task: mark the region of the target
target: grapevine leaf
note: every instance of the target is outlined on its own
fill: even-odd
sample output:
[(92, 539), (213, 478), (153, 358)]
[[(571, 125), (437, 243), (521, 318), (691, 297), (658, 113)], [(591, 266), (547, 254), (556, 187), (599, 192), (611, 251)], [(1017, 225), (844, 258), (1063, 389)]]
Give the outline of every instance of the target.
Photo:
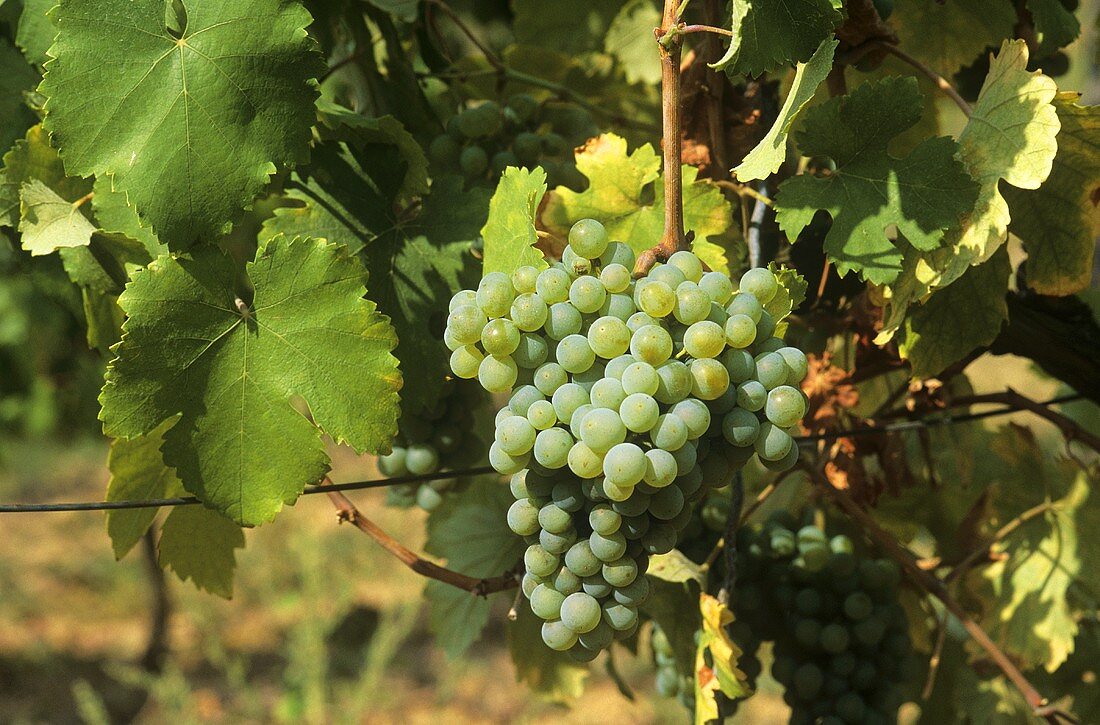
[[(699, 597), (699, 608), (702, 620), (702, 627), (695, 658), (694, 683), (695, 714), (694, 721), (696, 725), (704, 725), (719, 719), (717, 696), (719, 692), (731, 699), (740, 699), (752, 694), (745, 673), (738, 668), (737, 664), (742, 652), (729, 636), (727, 628), (734, 620), (733, 613), (715, 597), (703, 592)], [(706, 664), (709, 650), (711, 665)]]
[(57, 29), (55, 23), (48, 15), (48, 11), (53, 7), (58, 4), (58, 0), (22, 0), (23, 9), (19, 19), (15, 37), (16, 43), (22, 50), (28, 61), (38, 66), (42, 66), (47, 60), (47, 52), (56, 34)]
[[(0, 149), (7, 150), (22, 135), (24, 131), (35, 123), (36, 118), (34, 114), (27, 106), (24, 99), (24, 93), (33, 90), (38, 76), (16, 48), (11, 45), (6, 38), (0, 37), (0, 118), (5, 119), (0, 126)], [(0, 201), (0, 224), (2, 221), (2, 201)]]
[(1005, 39), (1013, 36), (1017, 15), (1012, 3), (990, 3), (985, 0), (953, 0), (945, 3), (931, 2), (900, 2), (890, 18), (900, 40), (900, 46), (928, 67), (948, 78), (973, 61), (987, 48), (996, 47)]
[(484, 242), (483, 274), (497, 271), (510, 274), (520, 266), (529, 265), (542, 269), (549, 266), (542, 254), (534, 245), (538, 241), (535, 226), (537, 212), (546, 191), (546, 173), (540, 167), (530, 171), (523, 168), (509, 167), (502, 176), (489, 204), (488, 218), (481, 232)]
[(87, 246), (96, 229), (79, 208), (62, 198), (39, 180), (33, 179), (22, 185), (20, 192), (21, 206), (21, 218), (19, 227), (22, 237), (22, 247), (33, 255), (45, 255), (62, 248)]
[(653, 29), (661, 24), (661, 14), (653, 4), (647, 0), (631, 0), (622, 6), (609, 27), (604, 42), (605, 51), (618, 60), (628, 83), (656, 84), (661, 80), (660, 60), (653, 38)]
[[(128, 317), (116, 359), (110, 364), (100, 398), (105, 434), (127, 438), (147, 433), (167, 418), (179, 414), (181, 419), (165, 436), (164, 461), (176, 470), (186, 489), (243, 526), (270, 521), (283, 505), (294, 502), (306, 483), (318, 482), (329, 468), (320, 432), (361, 451), (386, 451), (396, 430), (401, 379), (391, 352), (397, 342), (389, 322), (364, 295), (365, 270), (339, 246), (308, 238), (277, 237), (264, 244), (246, 270), (251, 294), (242, 289), (234, 265), (215, 248), (203, 248), (188, 258), (161, 257), (136, 274), (119, 301)], [(291, 396), (303, 398), (316, 425), (291, 406)]]
[(513, 28), (517, 43), (550, 48), (555, 51), (571, 55), (591, 52), (593, 48), (599, 47), (607, 31), (623, 4), (623, 0), (557, 0), (551, 11), (543, 0), (513, 0), (511, 7), (514, 14)]
[(1100, 197), (1100, 106), (1081, 106), (1076, 103), (1078, 94), (1062, 93), (1053, 101), (1062, 127), (1057, 139), (1058, 150), (1049, 179), (1035, 191), (1004, 190), (1012, 212), (1011, 231), (1022, 239), (1028, 255), (1026, 266), (1028, 286), (1042, 294), (1064, 296), (1088, 288), (1091, 279), (1096, 236), (1100, 231), (1100, 214), (1097, 210)]
[(808, 61), (822, 43), (842, 21), (844, 14), (829, 0), (731, 0), (733, 37), (725, 56), (711, 66), (734, 75), (750, 75), (754, 77), (793, 63)]
[[(176, 421), (172, 417), (148, 433), (131, 439), (117, 438), (112, 440), (108, 456), (108, 468), (111, 474), (107, 488), (106, 501), (145, 500), (167, 497), (169, 491), (180, 486), (173, 470), (164, 464), (160, 450), (164, 434)], [(108, 532), (116, 559), (124, 557), (141, 538), (155, 519), (158, 509), (151, 507), (108, 511), (106, 515)]]
[(825, 39), (807, 62), (798, 64), (793, 83), (775, 122), (763, 139), (750, 151), (733, 171), (737, 178), (742, 182), (767, 178), (778, 170), (786, 157), (788, 136), (792, 126), (801, 111), (810, 101), (832, 68), (833, 55), (839, 41), (832, 39)]
[(1031, 14), (1042, 55), (1048, 54), (1068, 45), (1079, 37), (1081, 29), (1080, 24), (1073, 12), (1069, 10), (1058, 0), (1028, 0), (1027, 5), (1028, 10)]
[(113, 355), (111, 347), (121, 340), (121, 326), (124, 320), (124, 315), (117, 303), (117, 296), (100, 292), (84, 287), (81, 291), (82, 304), (86, 325), (86, 339), (89, 349), (98, 350), (102, 357), (109, 360)]
[(138, 214), (128, 202), (125, 193), (114, 189), (110, 176), (101, 176), (95, 180), (92, 204), (93, 212), (97, 225), (102, 231), (124, 235), (141, 243), (153, 258), (167, 252), (167, 248), (163, 246), (148, 226), (142, 224)]
[[(1086, 618), (1079, 621), (1079, 632), (1074, 644), (1073, 652), (1062, 666), (1052, 674), (1041, 671), (1035, 674), (1031, 681), (1043, 692), (1055, 692), (1073, 698), (1073, 712), (1079, 716), (1100, 711), (1100, 689), (1095, 686), (1096, 664), (1100, 659), (1100, 621)], [(1094, 552), (1098, 550), (1081, 546), (1081, 551)]]
[(981, 677), (973, 668), (963, 666), (954, 669), (954, 695), (951, 713), (955, 715), (965, 712), (968, 720), (993, 725), (1013, 725), (1036, 722), (1031, 709), (1020, 695), (1018, 690), (1001, 675)]
[(879, 284), (893, 281), (901, 270), (902, 252), (887, 235), (887, 228), (894, 225), (913, 247), (927, 251), (940, 245), (947, 229), (958, 224), (959, 216), (972, 208), (979, 190), (955, 156), (959, 146), (949, 138), (934, 138), (924, 141), (902, 160), (886, 153), (890, 139), (919, 121), (922, 101), (915, 79), (907, 76), (863, 84), (846, 96), (835, 98), (808, 111), (796, 139), (804, 155), (832, 157), (836, 164), (836, 172), (824, 177), (802, 174), (782, 183), (776, 198), (777, 221), (790, 240), (795, 240), (820, 209), (829, 213), (833, 221), (823, 246), (841, 274), (855, 269), (866, 280)]
[(259, 193), (278, 164), (289, 165), (306, 160), (316, 92), (310, 81), (324, 71), (324, 62), (304, 29), (312, 20), (300, 3), (254, 0), (244, 3), (188, 0), (185, 32), (178, 40), (166, 30), (164, 0), (69, 0), (51, 12), (59, 30), (40, 90), (48, 98), (45, 125), (54, 135), (69, 173), (84, 176), (108, 174), (158, 235), (176, 249), (227, 230), (231, 217)]
[(528, 605), (517, 606), (517, 619), (508, 625), (508, 634), (510, 653), (517, 672), (517, 679), (542, 698), (555, 702), (566, 702), (580, 696), (583, 692), (588, 673), (588, 666), (571, 660), (567, 654), (555, 651), (546, 646), (541, 637), (541, 620), (532, 613)]
[[(508, 489), (492, 481), (483, 480), (474, 484), (461, 495), (448, 500), (433, 512), (428, 521), (428, 539), (425, 550), (446, 560), (449, 568), (467, 575), (481, 578), (499, 576), (509, 571), (523, 555), (525, 543), (508, 528), (506, 513), (513, 500)], [(450, 585), (433, 580), (427, 583), (425, 594), (431, 605), (431, 627), (437, 642), (450, 657), (458, 657), (479, 637), (488, 621), (491, 603), (487, 598), (474, 596)]]
[(20, 188), (25, 183), (37, 179), (65, 200), (71, 202), (83, 197), (92, 190), (92, 181), (73, 177), (67, 177), (61, 161), (56, 151), (50, 144), (49, 134), (39, 124), (27, 129), (26, 137), (18, 141), (3, 157), (3, 173), (0, 177), (0, 226), (18, 227), (20, 216)]
[(367, 0), (370, 4), (392, 15), (396, 18), (405, 22), (412, 22), (416, 19), (419, 6), (421, 0)]
[[(613, 134), (603, 134), (587, 143), (576, 155), (577, 169), (590, 180), (589, 188), (581, 192), (558, 186), (548, 200), (542, 220), (559, 235), (564, 236), (574, 221), (584, 218), (594, 218), (605, 224), (612, 239), (624, 242), (639, 253), (653, 247), (659, 240), (663, 226), (663, 187), (660, 183), (660, 159), (648, 143), (627, 154), (627, 140)], [(692, 249), (713, 269), (724, 272), (727, 260), (723, 248), (707, 239), (723, 234), (729, 226), (731, 215), (730, 205), (713, 182), (697, 180), (698, 169), (685, 165), (682, 170), (685, 229), (696, 233)], [(645, 198), (651, 189), (653, 203), (646, 203)]]
[(899, 342), (899, 350), (903, 357), (909, 359), (914, 377), (932, 377), (975, 349), (990, 343), (995, 339), (1007, 317), (1006, 296), (1011, 270), (1007, 251), (1003, 250), (987, 262), (971, 268), (951, 285), (932, 294), (924, 304), (910, 308)]
[(232, 597), (233, 577), (236, 566), (235, 550), (245, 546), (244, 533), (238, 525), (218, 512), (196, 505), (174, 507), (162, 526), (158, 549), (160, 566), (173, 570), (182, 581), (190, 579), (197, 588), (228, 599)]
[[(782, 321), (805, 300), (808, 285), (803, 276), (796, 270), (785, 265), (776, 265), (775, 262), (770, 262), (768, 268), (776, 277), (779, 284), (777, 292), (773, 298), (764, 306), (766, 310), (777, 322)], [(782, 330), (777, 328), (776, 336), (782, 336)]]
[(646, 574), (651, 586), (651, 595), (642, 606), (642, 611), (655, 621), (665, 634), (671, 646), (679, 670), (683, 676), (692, 676), (695, 660), (695, 633), (700, 629), (701, 621), (696, 603), (705, 585), (705, 576), (699, 567), (676, 549), (667, 554), (652, 557)]
[(951, 284), (971, 266), (987, 260), (1006, 241), (1010, 219), (1009, 207), (999, 189), (1001, 180), (1019, 189), (1036, 189), (1048, 178), (1058, 147), (1059, 120), (1051, 102), (1057, 91), (1054, 81), (1038, 72), (1027, 73), (1028, 53), (1026, 43), (1022, 40), (1005, 42), (997, 55), (992, 58), (989, 72), (969, 120), (959, 138), (961, 159), (971, 175), (980, 185), (979, 197), (961, 229), (948, 231), (943, 248), (925, 254), (910, 250), (904, 265), (905, 270), (892, 291), (891, 312), (879, 341), (884, 342), (901, 322), (908, 305), (933, 289)]

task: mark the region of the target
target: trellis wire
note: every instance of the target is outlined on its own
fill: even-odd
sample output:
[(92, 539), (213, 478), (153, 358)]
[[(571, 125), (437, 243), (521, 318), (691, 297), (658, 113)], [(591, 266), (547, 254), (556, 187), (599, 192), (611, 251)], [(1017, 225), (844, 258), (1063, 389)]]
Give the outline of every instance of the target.
[[(965, 423), (1024, 411), (1020, 406), (1007, 406), (993, 410), (955, 415), (945, 413), (922, 419), (897, 421), (880, 426), (866, 426), (841, 431), (793, 437), (801, 447), (851, 437), (886, 434)], [(36, 504), (0, 504), (0, 513), (103, 511), (167, 507), (200, 504), (200, 500), (193, 496), (156, 499)], [(475, 468), (361, 481), (310, 487), (302, 495), (369, 489), (495, 473), (490, 465)], [(1068, 403), (1083, 399), (1083, 395), (1074, 393), (1056, 397), (1040, 404), (1046, 406)]]

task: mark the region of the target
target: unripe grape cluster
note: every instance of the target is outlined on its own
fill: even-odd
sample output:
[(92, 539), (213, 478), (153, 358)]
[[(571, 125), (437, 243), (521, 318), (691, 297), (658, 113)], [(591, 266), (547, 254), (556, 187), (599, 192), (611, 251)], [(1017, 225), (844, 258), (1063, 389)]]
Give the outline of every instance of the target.
[[(379, 472), (386, 477), (429, 474), (464, 468), (484, 460), (485, 444), (476, 436), (473, 412), (487, 403), (487, 396), (478, 385), (466, 381), (446, 380), (442, 391), (430, 408), (416, 411), (403, 409), (398, 424), (399, 431), (390, 454), (378, 457)], [(427, 482), (401, 484), (387, 487), (387, 501), (392, 505), (408, 507), (414, 505), (430, 512), (439, 506), (445, 494), (459, 491), (460, 478), (442, 478)]]
[(679, 251), (635, 281), (635, 254), (625, 243), (611, 241), (600, 222), (586, 218), (573, 226), (561, 261), (544, 270), (521, 266), (511, 275), (487, 273), (476, 290), (460, 291), (451, 301), (444, 340), (452, 351), (451, 369), (459, 378), (476, 379), (491, 393), (512, 393), (508, 404), (497, 415), (489, 464), (511, 478), (515, 502), (507, 514), (510, 528), (528, 541), (522, 587), (535, 613), (544, 620), (543, 639), (548, 646), (588, 661), (617, 637), (628, 637), (638, 627), (638, 607), (648, 595), (648, 556), (670, 552), (692, 515), (693, 504), (712, 487), (726, 485), (732, 471), (756, 455), (770, 468), (789, 468), (798, 456), (791, 433), (806, 408), (798, 385), (806, 373), (806, 356), (773, 336), (777, 321), (763, 308), (779, 291), (773, 272), (758, 268), (743, 275), (738, 291), (727, 275), (707, 271), (694, 253)]
[(471, 183), (495, 183), (507, 167), (544, 168), (550, 186), (563, 185), (580, 191), (587, 181), (575, 167), (573, 147), (595, 134), (597, 130), (588, 112), (576, 107), (551, 108), (527, 94), (517, 94), (509, 97), (503, 107), (492, 100), (461, 111), (448, 122), (446, 132), (433, 139), (428, 150), (431, 162), (440, 170), (460, 173)]

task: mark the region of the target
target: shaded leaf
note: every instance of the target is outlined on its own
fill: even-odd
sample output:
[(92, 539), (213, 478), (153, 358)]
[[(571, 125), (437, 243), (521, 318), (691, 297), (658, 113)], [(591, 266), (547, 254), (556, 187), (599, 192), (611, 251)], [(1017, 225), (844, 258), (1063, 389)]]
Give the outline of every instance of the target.
[(37, 179), (66, 201), (72, 202), (84, 196), (93, 189), (91, 180), (66, 176), (64, 167), (55, 149), (51, 146), (49, 135), (39, 124), (28, 129), (24, 138), (17, 141), (3, 157), (3, 172), (0, 176), (0, 226), (18, 227), (20, 217), (20, 188), (25, 183)]
[(890, 18), (890, 23), (896, 29), (901, 47), (923, 63), (942, 75), (949, 78), (964, 66), (968, 65), (988, 48), (995, 48), (1005, 39), (1013, 36), (1017, 19), (1015, 7), (1010, 3), (991, 3), (984, 0), (951, 0), (951, 2), (899, 2)]
[(826, 40), (843, 19), (843, 13), (829, 0), (732, 0), (732, 29), (734, 34), (725, 56), (712, 66), (731, 74), (757, 76), (789, 64), (808, 61), (822, 42)]
[(697, 606), (699, 595), (705, 585), (705, 576), (698, 566), (676, 549), (665, 555), (652, 556), (646, 574), (651, 586), (651, 595), (640, 609), (656, 622), (664, 632), (671, 646), (679, 671), (690, 678), (694, 671), (696, 651), (694, 636), (701, 626), (701, 617)]
[(155, 257), (167, 252), (166, 248), (147, 225), (143, 225), (135, 209), (129, 204), (125, 193), (114, 189), (110, 176), (102, 176), (95, 180), (92, 207), (96, 223), (102, 231), (121, 234), (139, 242), (145, 247), (151, 257)]
[[(0, 118), (3, 122), (0, 126), (0, 150), (8, 150), (15, 141), (21, 137), (26, 129), (36, 123), (37, 117), (25, 103), (24, 93), (33, 90), (37, 81), (37, 75), (17, 49), (5, 37), (0, 37)], [(0, 224), (3, 224), (3, 201), (0, 195)], [(0, 170), (0, 179), (4, 174)]]
[(50, 9), (58, 4), (58, 0), (22, 0), (23, 9), (20, 16), (15, 39), (17, 44), (22, 50), (28, 61), (41, 67), (47, 60), (47, 52), (56, 34), (56, 25), (47, 14)]
[(1081, 30), (1080, 23), (1072, 11), (1068, 9), (1058, 0), (1028, 0), (1027, 7), (1032, 17), (1038, 41), (1043, 54), (1048, 54), (1068, 45), (1079, 37)]
[(658, 84), (661, 78), (660, 59), (657, 45), (654, 40), (653, 29), (661, 25), (661, 13), (650, 0), (631, 0), (624, 4), (609, 26), (604, 42), (605, 51), (617, 59), (628, 83)]
[(519, 606), (517, 610), (517, 620), (508, 624), (509, 648), (519, 681), (540, 697), (555, 702), (566, 702), (582, 695), (588, 675), (588, 667), (584, 664), (575, 662), (565, 653), (554, 651), (545, 645), (541, 637), (541, 620), (531, 612), (529, 606)]
[(160, 565), (171, 570), (183, 581), (190, 580), (197, 588), (228, 599), (233, 594), (233, 577), (236, 566), (235, 550), (245, 546), (244, 533), (238, 525), (218, 512), (196, 505), (174, 507), (162, 526), (158, 548)]
[[(107, 464), (111, 474), (107, 487), (106, 501), (145, 500), (167, 497), (169, 491), (180, 486), (174, 471), (164, 464), (160, 450), (165, 432), (175, 423), (175, 419), (169, 419), (145, 435), (127, 439), (117, 438), (111, 441)], [(106, 525), (116, 559), (124, 557), (141, 538), (155, 519), (158, 508), (109, 510), (106, 514)]]

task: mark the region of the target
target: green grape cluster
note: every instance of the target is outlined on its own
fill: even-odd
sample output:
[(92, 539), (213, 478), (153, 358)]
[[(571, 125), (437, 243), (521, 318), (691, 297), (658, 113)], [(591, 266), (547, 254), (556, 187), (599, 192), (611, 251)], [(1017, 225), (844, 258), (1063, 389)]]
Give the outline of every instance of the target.
[[(399, 432), (390, 454), (378, 457), (379, 472), (386, 477), (429, 474), (468, 467), (485, 458), (485, 445), (474, 433), (474, 411), (486, 404), (488, 398), (478, 385), (463, 381), (447, 380), (439, 397), (430, 408), (418, 411), (403, 410), (398, 424)], [(445, 478), (427, 482), (400, 484), (387, 487), (387, 501), (392, 505), (407, 507), (415, 505), (429, 512), (438, 507), (446, 493), (457, 492), (460, 487), (460, 478)]]
[(771, 675), (785, 687), (785, 699), (792, 709), (791, 723), (838, 725), (842, 723), (893, 723), (904, 698), (903, 685), (918, 678), (921, 664), (912, 652), (906, 615), (898, 601), (899, 569), (892, 561), (859, 557), (846, 535), (828, 537), (822, 529), (812, 525), (796, 529), (792, 521), (775, 519), (759, 530), (744, 530), (739, 533), (737, 566), (738, 582), (732, 603), (737, 624), (758, 639), (772, 639), (775, 645)]
[(670, 552), (692, 516), (693, 505), (712, 487), (726, 485), (732, 471), (756, 455), (772, 469), (790, 468), (798, 457), (790, 429), (797, 424), (807, 404), (798, 387), (806, 372), (806, 356), (773, 336), (777, 321), (763, 308), (779, 291), (776, 276), (765, 268), (746, 272), (737, 291), (727, 275), (706, 271), (696, 255), (680, 251), (636, 281), (632, 275), (636, 255), (625, 243), (611, 241), (601, 223), (587, 218), (573, 225), (562, 260), (544, 271), (522, 266), (510, 276), (497, 272), (484, 276), (477, 290), (460, 291), (451, 301), (444, 339), (451, 351), (451, 369), (459, 378), (476, 379), (491, 393), (512, 393), (508, 404), (497, 415), (489, 462), (501, 474), (510, 475), (515, 502), (507, 515), (511, 529), (528, 540), (523, 588), (535, 613), (544, 620), (543, 639), (548, 646), (588, 661), (615, 638), (629, 636), (638, 627), (638, 607), (648, 595), (648, 556)]
[(575, 167), (573, 147), (598, 132), (588, 112), (578, 107), (551, 108), (525, 93), (510, 96), (503, 107), (494, 101), (487, 101), (462, 111), (450, 119), (445, 132), (432, 140), (428, 149), (431, 162), (441, 170), (461, 173), (470, 182), (495, 183), (507, 167), (544, 168), (550, 186), (562, 185), (578, 190), (584, 187), (586, 180)]

